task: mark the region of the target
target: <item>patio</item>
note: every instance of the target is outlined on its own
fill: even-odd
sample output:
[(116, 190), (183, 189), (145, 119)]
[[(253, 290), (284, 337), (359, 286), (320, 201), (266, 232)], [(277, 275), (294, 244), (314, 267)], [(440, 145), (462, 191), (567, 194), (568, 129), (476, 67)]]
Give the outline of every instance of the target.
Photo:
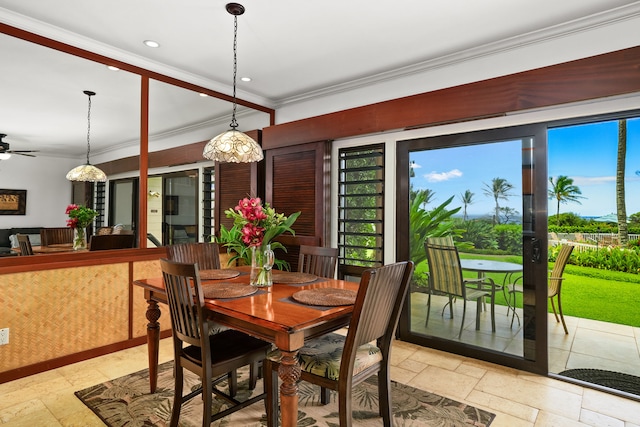
[[(602, 369), (640, 376), (640, 328), (568, 316), (564, 316), (570, 334), (565, 334), (561, 324), (557, 323), (552, 313), (549, 313), (549, 371), (556, 374), (568, 369), (585, 368)], [(467, 343), (502, 352), (521, 355), (523, 346), (521, 327), (516, 320), (511, 328), (511, 316), (507, 314), (505, 306), (496, 305), (496, 332), (492, 334), (489, 311), (481, 313), (480, 331), (475, 331), (475, 303), (467, 304), (465, 323), (460, 341)], [(439, 296), (432, 297), (432, 306), (429, 327), (425, 329), (427, 294), (416, 292), (411, 294), (411, 329), (413, 333), (436, 336), (456, 341), (462, 315), (462, 302), (454, 303), (454, 321), (450, 321), (447, 308), (444, 317), (440, 314), (448, 298)], [(521, 308), (517, 311), (522, 316)]]

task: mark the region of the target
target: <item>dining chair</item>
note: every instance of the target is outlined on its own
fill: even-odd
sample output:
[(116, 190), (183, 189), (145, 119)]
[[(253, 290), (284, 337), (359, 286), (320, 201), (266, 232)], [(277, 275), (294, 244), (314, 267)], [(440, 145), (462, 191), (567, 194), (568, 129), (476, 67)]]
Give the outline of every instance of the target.
[(47, 246), (57, 244), (73, 243), (74, 233), (73, 229), (70, 227), (50, 227), (48, 228), (43, 228), (40, 230), (41, 240), (41, 246)]
[(486, 277), (474, 279), (468, 279), (463, 277), (458, 250), (452, 243), (451, 237), (434, 237), (427, 238), (424, 245), (429, 269), (428, 282), (429, 290), (427, 304), (426, 328), (428, 325), (433, 294), (445, 294), (448, 298), (450, 318), (454, 319), (452, 300), (457, 297), (461, 298), (463, 302), (462, 318), (458, 338), (460, 338), (464, 325), (466, 315), (467, 301), (476, 301), (477, 305), (476, 312), (476, 330), (479, 330), (483, 299), (490, 296), (492, 332), (495, 332), (495, 285), (492, 279)]
[[(271, 348), (270, 344), (235, 330), (229, 329), (216, 334), (210, 334), (210, 325), (204, 312), (204, 296), (197, 264), (174, 262), (164, 258), (160, 261), (170, 314), (174, 349), (174, 374), (175, 378), (174, 397), (170, 426), (174, 427), (178, 425), (182, 405), (197, 395), (202, 395), (203, 405), (203, 426), (228, 415), (265, 398), (265, 392), (241, 402), (234, 398), (235, 394), (230, 388), (227, 394), (217, 387), (218, 383), (229, 377), (228, 373), (247, 365), (256, 363), (266, 357), (267, 351)], [(201, 387), (183, 396), (184, 368), (199, 376), (202, 381)], [(212, 415), (212, 397), (213, 393), (233, 405), (221, 412)]]
[(301, 245), (300, 246), (298, 265), (298, 271), (300, 272), (312, 274), (320, 277), (333, 278), (335, 277), (336, 268), (338, 256), (338, 248)]
[[(221, 265), (219, 251), (219, 245), (214, 242), (202, 242), (200, 243), (187, 243), (175, 244), (166, 246), (167, 255), (170, 260), (183, 263), (198, 264), (199, 269), (203, 270), (220, 269)], [(255, 387), (259, 376), (260, 363), (256, 362), (250, 366), (250, 381), (251, 387)], [(228, 329), (227, 327), (217, 323), (211, 322), (209, 326), (211, 333), (217, 333)], [(237, 372), (233, 370), (230, 374), (229, 383), (236, 384)]]
[(220, 269), (221, 267), (218, 243), (208, 242), (202, 243), (187, 243), (175, 244), (166, 246), (167, 254), (169, 259), (175, 261), (185, 263), (197, 263), (201, 270)]
[(89, 251), (93, 251), (117, 249), (122, 249), (133, 248), (135, 245), (135, 236), (132, 234), (109, 234), (107, 235), (91, 235), (89, 243)]
[[(337, 392), (340, 426), (350, 426), (352, 421), (351, 396), (353, 387), (373, 375), (378, 373), (378, 389), (379, 411), (385, 426), (391, 426), (390, 349), (414, 267), (413, 261), (404, 261), (365, 271), (362, 275), (346, 337), (340, 334), (332, 333), (307, 341), (299, 353), (298, 357), (301, 368), (301, 379)], [(277, 425), (278, 415), (278, 370), (280, 365), (281, 353), (276, 349), (265, 361), (265, 370), (267, 425), (271, 427)]]
[(20, 250), (20, 256), (25, 256), (34, 255), (34, 254), (30, 240), (28, 235), (24, 234), (17, 234), (17, 237)]
[[(565, 333), (568, 334), (568, 329), (563, 315), (561, 301), (561, 291), (564, 271), (574, 247), (573, 245), (562, 245), (549, 276), (548, 283), (548, 297), (557, 322), (562, 323)], [(523, 285), (520, 283), (513, 283), (505, 286), (508, 295), (507, 302), (509, 306), (513, 309), (511, 325), (516, 314), (515, 310), (516, 304), (516, 297), (518, 293), (523, 294)], [(557, 312), (554, 302), (554, 297), (557, 301)]]

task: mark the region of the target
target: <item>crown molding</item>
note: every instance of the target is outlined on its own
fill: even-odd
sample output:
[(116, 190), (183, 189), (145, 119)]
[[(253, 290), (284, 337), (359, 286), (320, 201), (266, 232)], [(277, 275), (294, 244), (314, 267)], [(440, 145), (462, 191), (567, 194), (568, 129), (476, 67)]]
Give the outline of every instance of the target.
[(531, 32), (449, 54), (419, 62), (408, 66), (398, 68), (316, 90), (293, 96), (272, 100), (275, 109), (291, 104), (349, 91), (376, 84), (452, 66), (479, 58), (487, 57), (514, 50), (524, 47), (570, 36), (575, 34), (590, 31), (602, 27), (637, 18), (640, 14), (640, 0), (633, 3), (603, 12)]

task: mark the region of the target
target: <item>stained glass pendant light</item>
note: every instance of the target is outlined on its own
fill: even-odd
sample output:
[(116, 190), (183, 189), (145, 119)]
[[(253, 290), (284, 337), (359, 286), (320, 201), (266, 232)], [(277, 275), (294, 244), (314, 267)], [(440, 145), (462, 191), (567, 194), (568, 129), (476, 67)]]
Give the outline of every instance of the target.
[(66, 178), (71, 181), (90, 182), (105, 182), (107, 178), (106, 174), (100, 169), (90, 164), (89, 158), (90, 154), (90, 125), (91, 103), (91, 97), (97, 94), (91, 91), (83, 91), (84, 94), (88, 96), (88, 114), (87, 119), (88, 123), (87, 128), (87, 159), (86, 164), (78, 166), (67, 173)]
[(227, 3), (226, 8), (227, 12), (234, 16), (234, 32), (233, 53), (234, 57), (233, 68), (233, 105), (232, 120), (230, 125), (231, 129), (211, 139), (206, 145), (203, 151), (203, 156), (208, 159), (220, 162), (245, 163), (261, 161), (263, 157), (262, 149), (255, 140), (244, 133), (237, 130), (238, 124), (236, 120), (236, 86), (237, 64), (237, 16), (243, 14), (245, 10), (243, 6), (237, 3)]

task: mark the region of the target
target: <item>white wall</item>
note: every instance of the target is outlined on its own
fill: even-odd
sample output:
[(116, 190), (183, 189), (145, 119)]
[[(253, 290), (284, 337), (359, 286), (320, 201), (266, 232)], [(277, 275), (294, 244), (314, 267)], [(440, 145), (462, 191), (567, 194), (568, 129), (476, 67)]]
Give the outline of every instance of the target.
[(66, 225), (67, 216), (65, 211), (72, 198), (72, 185), (65, 177), (68, 171), (83, 162), (75, 160), (42, 156), (28, 157), (13, 154), (10, 159), (0, 161), (0, 189), (27, 190), (26, 215), (0, 215), (0, 228), (21, 227), (61, 227)]

